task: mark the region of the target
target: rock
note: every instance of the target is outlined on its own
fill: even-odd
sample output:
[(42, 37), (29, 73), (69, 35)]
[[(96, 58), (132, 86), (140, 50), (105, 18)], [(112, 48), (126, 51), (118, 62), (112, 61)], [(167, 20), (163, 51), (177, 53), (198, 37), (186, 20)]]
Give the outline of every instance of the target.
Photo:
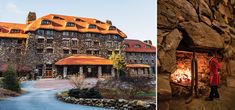
[[(189, 22), (183, 22), (185, 23), (181, 23), (180, 25), (185, 32), (186, 32), (188, 36), (184, 36), (184, 37), (188, 37), (193, 41), (191, 41), (195, 46), (203, 48), (223, 48), (224, 43), (223, 39), (219, 33), (218, 33), (214, 30), (205, 24), (200, 22), (201, 23)], [(191, 42), (189, 41), (188, 41), (186, 42)]]
[(146, 103), (145, 101), (138, 100), (140, 101), (137, 101), (136, 105), (139, 106), (143, 107), (147, 104)]
[(158, 56), (158, 58), (160, 62), (161, 66), (161, 70), (164, 71), (171, 72), (171, 73), (175, 71), (176, 67), (176, 57), (175, 55), (176, 49), (178, 46), (182, 38), (182, 34), (180, 33), (178, 29), (175, 29), (169, 33), (166, 37), (165, 41), (162, 43), (163, 47), (164, 48), (159, 49)]
[(203, 22), (209, 26), (213, 25), (212, 24), (212, 23), (208, 17), (201, 15), (200, 17)]
[(187, 21), (191, 21), (198, 22), (198, 16), (195, 9), (193, 7), (188, 1), (184, 0), (158, 0), (157, 3), (158, 7), (157, 12), (158, 28), (170, 29), (174, 29), (178, 24), (180, 22), (182, 22), (182, 20)]
[(172, 97), (171, 91), (163, 89), (158, 89), (157, 94), (158, 94), (157, 97), (158, 95), (157, 100), (162, 101), (166, 101), (171, 99)]

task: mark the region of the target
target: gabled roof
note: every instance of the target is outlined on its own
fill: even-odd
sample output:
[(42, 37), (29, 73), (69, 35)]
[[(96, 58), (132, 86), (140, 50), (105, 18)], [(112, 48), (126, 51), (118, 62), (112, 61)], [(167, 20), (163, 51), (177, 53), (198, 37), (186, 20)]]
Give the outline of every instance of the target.
[(65, 58), (64, 58), (56, 62), (55, 65), (112, 65), (112, 61), (111, 60), (100, 57), (89, 55), (81, 54), (77, 54), (79, 55), (75, 55)]
[[(29, 24), (25, 30), (26, 31), (34, 31), (38, 29), (51, 29), (59, 31), (71, 31), (86, 32), (90, 32), (104, 34), (117, 34), (124, 38), (128, 37), (123, 33), (123, 32), (118, 29), (113, 30), (109, 30), (110, 24), (103, 22), (100, 21), (96, 19), (90, 18), (79, 17), (62, 15), (54, 14), (51, 14), (44, 16), (33, 21)], [(51, 24), (47, 25), (43, 25), (40, 23), (44, 20), (47, 20), (51, 22)], [(76, 25), (73, 27), (69, 27), (65, 25), (69, 22), (73, 23)], [(98, 27), (94, 29), (88, 29), (89, 25), (95, 25)]]
[[(27, 38), (28, 36), (28, 35), (24, 33), (24, 29), (25, 29), (27, 25), (26, 24), (10, 23), (4, 22), (0, 22), (0, 31), (1, 29), (0, 34), (0, 38)], [(11, 30), (20, 30), (20, 32), (18, 33), (11, 33)]]
[[(156, 47), (152, 45), (146, 43), (139, 40), (131, 39), (125, 39), (124, 42), (125, 46), (126, 44), (125, 51), (126, 52), (140, 52), (155, 53), (156, 51)], [(136, 45), (139, 45), (139, 47), (136, 47)]]

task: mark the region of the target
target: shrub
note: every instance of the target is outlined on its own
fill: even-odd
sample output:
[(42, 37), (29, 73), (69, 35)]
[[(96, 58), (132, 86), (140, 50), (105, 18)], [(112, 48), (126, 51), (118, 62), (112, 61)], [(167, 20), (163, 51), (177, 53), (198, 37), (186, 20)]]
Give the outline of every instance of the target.
[(72, 97), (79, 98), (94, 98), (98, 99), (102, 98), (101, 94), (96, 90), (94, 88), (88, 89), (82, 89), (76, 88), (78, 89), (73, 89), (69, 90), (68, 95)]
[(72, 75), (74, 76), (70, 77), (70, 82), (72, 85), (73, 86), (76, 88), (82, 89), (83, 88), (84, 80), (85, 79), (83, 75), (77, 75), (79, 76), (76, 75)]
[(17, 76), (16, 72), (12, 66), (10, 65), (8, 65), (7, 71), (3, 73), (3, 78), (2, 80), (3, 84), (3, 88), (17, 92), (20, 92), (21, 89), (20, 86)]

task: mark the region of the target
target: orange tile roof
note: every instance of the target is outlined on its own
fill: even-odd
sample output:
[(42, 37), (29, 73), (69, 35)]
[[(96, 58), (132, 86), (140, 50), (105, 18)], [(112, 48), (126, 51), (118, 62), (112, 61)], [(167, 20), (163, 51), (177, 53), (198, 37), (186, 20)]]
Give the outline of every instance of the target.
[[(0, 32), (0, 38), (28, 38), (28, 35), (24, 33), (24, 29), (26, 28), (26, 24), (9, 23), (4, 22), (0, 22), (0, 30), (3, 30), (1, 31)], [(15, 29), (20, 30), (20, 32), (18, 33), (11, 33), (11, 29), (12, 30)]]
[[(129, 46), (125, 48), (125, 52), (140, 52), (155, 53), (156, 51), (156, 47), (152, 45), (146, 43), (139, 40), (129, 39), (125, 39), (124, 42), (125, 45), (127, 45)], [(138, 45), (136, 44), (140, 45), (140, 48), (136, 48), (135, 45)], [(151, 47), (152, 48), (146, 48), (147, 45)]]
[[(124, 38), (128, 37), (121, 31), (117, 29), (115, 30), (109, 30), (109, 26), (111, 26), (111, 25), (100, 21), (92, 18), (87, 18), (71, 16), (62, 15), (54, 14), (50, 14), (45, 16), (44, 16), (32, 22), (26, 27), (25, 31), (34, 31), (41, 28), (46, 29), (51, 29), (59, 31), (72, 31), (85, 32), (89, 32), (105, 34), (117, 34)], [(52, 24), (46, 25), (41, 25), (41, 22), (44, 20), (48, 20), (53, 23)], [(71, 22), (75, 24), (75, 27), (68, 27), (66, 26), (67, 22)], [(95, 29), (90, 29), (88, 28), (89, 24), (93, 24), (97, 26), (97, 28)], [(76, 21), (76, 19), (78, 19), (81, 21)], [(57, 19), (53, 18), (56, 17), (57, 17)], [(96, 22), (97, 21), (99, 22)]]
[(95, 56), (82, 54), (77, 54), (79, 55), (75, 55), (65, 58), (64, 58), (56, 62), (55, 65), (112, 65), (112, 61), (104, 58)]
[(150, 65), (144, 64), (127, 64), (126, 67), (129, 68), (150, 68)]

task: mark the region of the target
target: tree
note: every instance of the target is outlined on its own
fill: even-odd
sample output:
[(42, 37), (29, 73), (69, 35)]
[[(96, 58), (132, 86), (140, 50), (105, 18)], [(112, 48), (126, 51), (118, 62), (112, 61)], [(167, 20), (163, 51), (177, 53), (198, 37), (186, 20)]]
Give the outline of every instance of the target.
[(111, 56), (109, 58), (113, 63), (113, 68), (117, 70), (116, 78), (119, 78), (120, 72), (122, 69), (123, 71), (126, 66), (126, 63), (124, 57), (120, 54), (121, 53), (117, 54), (113, 51)]
[(12, 65), (8, 65), (7, 67), (7, 71), (3, 73), (3, 78), (2, 80), (3, 84), (3, 88), (14, 91), (19, 92), (20, 92), (21, 89), (20, 86), (17, 76), (16, 72)]

